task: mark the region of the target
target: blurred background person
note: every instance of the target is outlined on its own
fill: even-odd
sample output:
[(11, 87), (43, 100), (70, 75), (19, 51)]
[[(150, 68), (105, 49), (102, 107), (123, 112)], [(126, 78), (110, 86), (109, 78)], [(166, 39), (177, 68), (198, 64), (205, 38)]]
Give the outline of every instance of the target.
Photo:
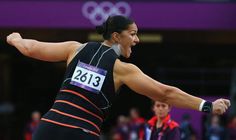
[(196, 136), (193, 128), (190, 122), (191, 116), (188, 114), (184, 114), (182, 118), (182, 122), (180, 124), (181, 136), (181, 140), (191, 140), (195, 139)]
[(210, 125), (207, 125), (206, 132), (206, 140), (225, 140), (226, 138), (225, 128), (222, 125), (221, 127), (220, 121), (220, 117), (217, 115), (213, 115), (212, 117), (211, 115), (210, 121)]
[(28, 122), (24, 131), (24, 140), (32, 140), (32, 136), (33, 132), (37, 129), (41, 116), (41, 113), (38, 111), (33, 111), (31, 115), (31, 120)]
[(129, 124), (129, 119), (125, 116), (124, 115), (120, 115), (120, 117), (119, 115), (117, 119), (117, 123), (116, 125), (112, 131), (111, 134), (111, 138), (109, 139), (114, 140), (128, 140), (129, 138), (129, 127), (128, 122)]
[(146, 140), (180, 140), (180, 131), (179, 124), (173, 120), (172, 121), (171, 116), (169, 113), (171, 110), (171, 106), (165, 103), (157, 101), (156, 100), (153, 104), (153, 111), (155, 115), (148, 121), (148, 125), (145, 129), (145, 133), (144, 138)]
[(236, 116), (233, 116), (228, 125), (227, 130), (227, 140), (236, 140)]
[(140, 112), (138, 108), (132, 107), (134, 108), (131, 108), (129, 113), (130, 117), (129, 115), (130, 119), (130, 124), (129, 122), (130, 131), (129, 140), (138, 140), (142, 135), (143, 137), (144, 132), (143, 129), (145, 121), (145, 120), (142, 116), (141, 118)]

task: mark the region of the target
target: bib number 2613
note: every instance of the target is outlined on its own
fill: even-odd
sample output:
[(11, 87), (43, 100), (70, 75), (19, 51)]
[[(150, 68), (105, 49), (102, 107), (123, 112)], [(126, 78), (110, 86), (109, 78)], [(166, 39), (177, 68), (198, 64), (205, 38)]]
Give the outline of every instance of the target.
[(77, 86), (95, 93), (99, 93), (99, 92), (101, 89), (105, 79), (107, 71), (90, 65), (81, 62), (80, 61), (76, 67), (74, 72), (70, 83), (73, 85)]

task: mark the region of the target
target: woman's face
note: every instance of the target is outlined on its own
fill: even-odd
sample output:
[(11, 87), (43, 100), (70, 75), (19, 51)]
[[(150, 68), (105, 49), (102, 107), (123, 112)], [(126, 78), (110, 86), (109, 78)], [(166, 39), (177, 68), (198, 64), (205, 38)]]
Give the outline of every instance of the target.
[(119, 35), (119, 40), (118, 42), (121, 46), (121, 50), (122, 56), (127, 57), (125, 58), (129, 58), (132, 51), (131, 52), (131, 47), (135, 46), (138, 42), (139, 44), (139, 39), (137, 35), (138, 29), (136, 24), (134, 23), (132, 24), (130, 24), (127, 30), (122, 31)]
[(168, 104), (157, 101), (155, 101), (155, 103), (153, 107), (153, 112), (154, 110), (155, 115), (163, 119), (164, 118), (167, 116), (170, 111), (170, 106)]

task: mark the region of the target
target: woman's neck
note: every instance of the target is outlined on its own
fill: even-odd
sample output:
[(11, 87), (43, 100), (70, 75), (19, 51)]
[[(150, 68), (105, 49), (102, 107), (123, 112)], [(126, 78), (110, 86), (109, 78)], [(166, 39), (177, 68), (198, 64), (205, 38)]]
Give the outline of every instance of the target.
[(120, 45), (112, 41), (105, 40), (105, 41), (101, 43), (104, 45), (112, 48), (119, 57), (121, 54), (121, 50)]
[(107, 46), (110, 47), (114, 44), (114, 43), (110, 41), (106, 40), (101, 43)]

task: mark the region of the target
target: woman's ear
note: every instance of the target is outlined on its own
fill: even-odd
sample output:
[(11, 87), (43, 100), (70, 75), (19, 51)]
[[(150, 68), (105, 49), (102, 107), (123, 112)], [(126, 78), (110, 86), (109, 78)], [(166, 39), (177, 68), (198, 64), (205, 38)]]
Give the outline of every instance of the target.
[(112, 40), (113, 40), (117, 43), (121, 42), (120, 41), (120, 34), (117, 32), (113, 32), (112, 35)]

